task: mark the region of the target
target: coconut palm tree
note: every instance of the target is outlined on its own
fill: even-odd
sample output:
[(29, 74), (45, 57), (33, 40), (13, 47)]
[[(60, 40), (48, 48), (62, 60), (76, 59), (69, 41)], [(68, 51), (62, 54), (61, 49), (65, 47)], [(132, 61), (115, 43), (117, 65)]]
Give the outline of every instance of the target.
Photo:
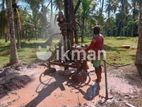
[(92, 2), (92, 0), (82, 0), (82, 16), (81, 14), (82, 18), (82, 28), (80, 29), (82, 29), (81, 33), (82, 31), (81, 36), (81, 41), (83, 44), (84, 41), (83, 36), (84, 38), (84, 33), (85, 21), (89, 14), (90, 8), (90, 6)]
[(17, 0), (12, 0), (12, 3), (14, 15), (14, 19), (15, 31), (17, 39), (17, 48), (20, 49), (21, 47), (21, 40), (20, 36), (21, 26), (21, 19), (19, 10), (19, 6), (17, 4)]
[(5, 38), (5, 42), (9, 41), (8, 40), (8, 34), (7, 36), (8, 29), (7, 20), (6, 11), (4, 10), (3, 9), (0, 13), (0, 19), (1, 21), (0, 26), (0, 30), (1, 34), (0, 32), (2, 38), (3, 36)]
[(142, 75), (142, 1), (139, 1), (139, 8), (140, 12), (139, 23), (139, 35), (138, 44), (136, 56), (136, 60), (135, 63), (137, 67), (140, 74)]
[(101, 14), (103, 14), (104, 6), (104, 0), (102, 0), (101, 12)]
[(108, 19), (113, 11), (114, 14), (117, 10), (119, 2), (118, 0), (107, 0), (106, 3), (106, 11), (108, 15)]
[(12, 5), (12, 0), (6, 0), (7, 14), (8, 24), (9, 30), (10, 44), (10, 64), (13, 64), (18, 63), (17, 49), (16, 44), (15, 32), (14, 19), (14, 15)]

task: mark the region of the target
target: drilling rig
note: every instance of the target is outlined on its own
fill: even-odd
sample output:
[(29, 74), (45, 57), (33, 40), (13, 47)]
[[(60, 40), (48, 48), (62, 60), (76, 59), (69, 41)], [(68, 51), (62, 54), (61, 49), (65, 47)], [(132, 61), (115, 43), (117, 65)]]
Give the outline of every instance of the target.
[[(72, 54), (70, 53), (74, 50), (78, 50), (79, 51), (84, 49), (84, 47), (80, 46), (78, 42), (77, 29), (77, 25), (76, 18), (75, 14), (77, 10), (78, 9), (81, 2), (81, 0), (78, 0), (78, 1), (75, 7), (74, 8), (73, 1), (74, 0), (64, 0), (64, 12), (60, 11), (59, 10), (58, 19), (57, 17), (58, 24), (60, 28), (63, 39), (62, 43), (59, 43), (58, 47), (59, 53), (59, 59), (57, 60), (56, 58), (54, 59), (51, 58), (48, 62), (47, 70), (40, 76), (40, 82), (44, 84), (43, 80), (41, 79), (43, 78), (47, 75), (51, 73), (57, 72), (56, 71), (56, 69), (50, 66), (54, 65), (63, 66), (64, 68), (64, 73), (68, 72), (70, 68), (74, 68), (77, 69), (73, 72), (69, 72), (67, 76), (73, 81), (77, 83), (81, 86), (82, 86), (89, 83), (91, 79), (90, 80), (89, 73), (87, 71), (88, 67), (87, 64), (87, 60), (77, 59), (71, 60)], [(67, 53), (67, 54), (70, 59), (63, 58), (62, 60), (61, 56), (62, 52), (62, 47), (65, 53), (66, 51)], [(80, 55), (82, 54), (81, 52)], [(76, 57), (75, 55), (74, 57)]]

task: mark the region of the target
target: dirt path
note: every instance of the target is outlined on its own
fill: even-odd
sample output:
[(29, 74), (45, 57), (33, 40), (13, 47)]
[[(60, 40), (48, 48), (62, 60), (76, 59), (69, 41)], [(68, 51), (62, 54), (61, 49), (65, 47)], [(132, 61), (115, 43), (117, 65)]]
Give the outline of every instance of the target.
[[(1, 99), (0, 100), (0, 104), (5, 106), (8, 105), (8, 107), (24, 107), (22, 106), (31, 107), (36, 107), (34, 106), (41, 107), (61, 107), (67, 105), (71, 107), (72, 107), (76, 106), (80, 104), (84, 104), (87, 102), (83, 97), (83, 95), (77, 90), (72, 87), (68, 87), (64, 78), (65, 77), (58, 77), (57, 76), (56, 81), (53, 77), (49, 85), (45, 86), (41, 84), (40, 85), (39, 79), (39, 75), (47, 68), (40, 66), (36, 67), (38, 68), (31, 69), (25, 72), (25, 74), (30, 76), (33, 79), (32, 82), (31, 82), (23, 88), (22, 89), (10, 92), (9, 95)], [(83, 87), (82, 90), (84, 93), (89, 86), (85, 86), (87, 87)], [(59, 86), (62, 86), (62, 83), (65, 89), (64, 90)], [(95, 80), (95, 75), (94, 78)], [(50, 76), (49, 78), (51, 78)]]
[[(61, 76), (57, 75), (56, 76), (55, 75), (56, 79), (52, 78), (52, 79), (49, 84), (50, 85), (45, 86), (40, 84), (39, 80), (39, 76), (46, 68), (42, 66), (37, 66), (37, 68), (28, 69), (28, 70), (24, 72), (24, 74), (29, 75), (32, 79), (32, 81), (27, 85), (23, 88), (15, 91), (10, 92), (9, 94), (1, 99), (0, 100), (0, 105), (3, 107), (37, 107), (64, 107), (68, 106), (67, 107), (83, 106), (88, 107), (89, 105), (92, 107), (96, 107), (94, 106), (101, 98), (98, 97), (98, 96), (91, 101), (88, 101), (84, 99), (84, 94), (89, 86), (86, 86), (78, 90), (72, 87), (68, 87), (66, 84), (65, 78)], [(118, 70), (113, 69), (112, 71), (108, 73), (109, 79), (109, 89), (111, 94), (116, 95), (120, 94), (120, 96), (123, 95), (125, 96), (128, 95), (135, 93), (139, 93), (140, 90), (141, 89), (136, 86), (137, 85), (129, 84), (130, 80), (129, 81), (124, 78), (125, 76), (126, 75), (122, 75), (125, 69), (116, 69)], [(99, 93), (103, 96), (105, 95), (104, 88), (104, 78), (103, 79), (101, 85), (101, 93)], [(96, 78), (95, 73), (91, 73), (92, 80), (91, 85)], [(90, 70), (93, 69), (92, 67)], [(103, 73), (103, 78), (104, 76), (104, 74)], [(51, 78), (50, 76), (49, 79)]]

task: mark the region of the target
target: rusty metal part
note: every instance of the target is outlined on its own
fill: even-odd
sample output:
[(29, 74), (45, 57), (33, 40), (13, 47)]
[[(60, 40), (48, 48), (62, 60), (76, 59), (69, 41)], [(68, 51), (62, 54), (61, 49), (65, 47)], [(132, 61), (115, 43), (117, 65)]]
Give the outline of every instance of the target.
[(55, 73), (56, 71), (56, 69), (54, 68), (49, 68), (45, 70), (43, 74), (45, 75), (49, 75)]
[(51, 79), (52, 78), (48, 79), (49, 77), (47, 76), (53, 76), (55, 74), (56, 70), (55, 68), (50, 68), (46, 69), (43, 73), (42, 72), (39, 78), (40, 83), (44, 85), (47, 85)]
[(77, 83), (84, 83), (87, 79), (87, 72), (83, 70), (77, 73), (74, 73), (71, 77), (72, 80)]
[[(72, 51), (73, 49), (72, 50), (73, 45), (78, 43), (77, 30), (77, 25), (78, 25), (75, 19), (75, 12), (77, 9), (80, 3), (78, 0), (78, 3), (75, 10), (74, 11), (73, 1), (71, 0), (64, 0), (64, 15), (61, 11), (58, 13), (58, 17), (57, 19), (59, 27), (60, 27), (61, 33), (63, 35), (63, 39), (64, 49), (65, 52), (69, 50)], [(63, 66), (65, 69), (65, 71), (69, 69), (70, 68), (75, 68), (77, 69), (76, 72), (75, 72), (70, 76), (72, 80), (77, 81), (77, 82), (82, 84), (83, 82), (84, 84), (87, 79), (88, 74), (87, 71), (88, 67), (87, 65), (87, 61), (83, 61), (79, 59), (78, 61), (78, 59), (74, 60), (66, 60), (65, 57), (62, 61), (62, 59), (59, 59), (59, 61), (55, 60), (56, 59), (52, 60), (53, 58), (51, 58), (48, 62), (48, 70), (44, 72), (42, 76), (41, 77), (44, 75), (46, 76), (47, 75), (54, 72), (56, 70), (51, 68), (51, 65), (56, 65)], [(61, 56), (61, 47), (59, 44), (59, 56)], [(69, 52), (69, 58), (70, 56), (72, 57)], [(54, 57), (54, 55), (52, 56)]]
[(80, 63), (67, 63), (55, 61), (51, 61), (50, 64), (53, 65), (57, 65), (67, 67), (79, 68), (81, 66)]
[(60, 28), (61, 32), (63, 36), (67, 36), (67, 24), (64, 16), (62, 12), (59, 12), (57, 20), (58, 22), (58, 24)]

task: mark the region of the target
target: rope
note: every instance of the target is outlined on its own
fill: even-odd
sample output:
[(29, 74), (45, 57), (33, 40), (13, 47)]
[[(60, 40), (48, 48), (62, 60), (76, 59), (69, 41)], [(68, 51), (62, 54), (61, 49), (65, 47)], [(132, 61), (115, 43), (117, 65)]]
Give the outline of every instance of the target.
[(118, 68), (127, 66), (133, 64), (131, 63), (123, 65), (117, 65), (111, 64), (106, 61), (105, 62), (106, 64), (113, 67)]

